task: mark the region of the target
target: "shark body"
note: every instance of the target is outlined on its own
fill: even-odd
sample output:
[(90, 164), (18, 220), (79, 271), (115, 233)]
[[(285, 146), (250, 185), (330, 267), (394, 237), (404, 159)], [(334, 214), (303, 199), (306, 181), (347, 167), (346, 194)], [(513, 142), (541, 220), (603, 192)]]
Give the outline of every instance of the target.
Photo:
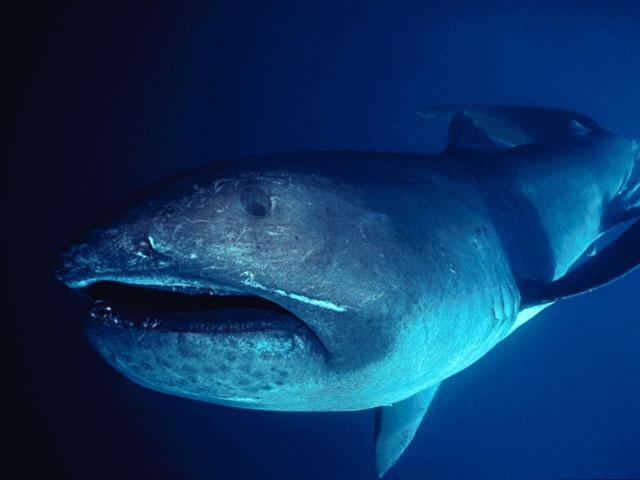
[(526, 107), (445, 106), (422, 110), (421, 116), (450, 119), (448, 147), (440, 155), (340, 152), (317, 152), (264, 156), (223, 163), (182, 174), (152, 186), (64, 252), (56, 276), (70, 287), (88, 290), (96, 299), (86, 329), (89, 340), (109, 363), (135, 382), (163, 392), (235, 407), (293, 411), (340, 411), (376, 408), (376, 461), (380, 476), (389, 469), (409, 444), (441, 382), (476, 361), (536, 313), (557, 300), (596, 288), (632, 270), (640, 261), (640, 227), (638, 222), (578, 267), (576, 263), (604, 233), (640, 217), (640, 150), (637, 143), (606, 131), (583, 114)]

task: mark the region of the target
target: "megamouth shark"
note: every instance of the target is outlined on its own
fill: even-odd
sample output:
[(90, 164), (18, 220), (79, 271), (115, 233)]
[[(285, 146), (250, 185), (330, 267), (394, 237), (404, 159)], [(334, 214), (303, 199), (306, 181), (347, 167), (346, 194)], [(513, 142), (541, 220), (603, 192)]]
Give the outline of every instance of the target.
[(407, 448), (442, 381), (474, 363), (524, 323), (553, 302), (598, 288), (636, 268), (640, 260), (640, 142), (614, 135), (583, 114), (535, 107), (446, 105), (421, 109), (419, 116), (449, 121), (447, 147), (438, 155), (331, 151), (269, 155), (222, 162), (171, 177), (136, 194), (62, 253), (55, 274), (66, 286), (89, 293), (95, 300), (86, 324), (86, 337), (108, 363), (135, 383), (161, 392), (233, 407), (286, 411), (347, 411), (375, 408), (375, 452), (378, 475), (382, 476)]

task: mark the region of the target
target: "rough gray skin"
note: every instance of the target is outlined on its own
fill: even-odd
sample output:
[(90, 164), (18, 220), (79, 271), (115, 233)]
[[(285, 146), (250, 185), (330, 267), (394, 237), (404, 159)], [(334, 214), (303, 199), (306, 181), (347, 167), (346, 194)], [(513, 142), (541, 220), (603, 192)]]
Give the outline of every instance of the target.
[(87, 332), (92, 343), (112, 365), (135, 382), (160, 391), (222, 404), (259, 409), (301, 411), (356, 410), (394, 403), (444, 379), (475, 362), (515, 328), (520, 299), (518, 284), (524, 278), (550, 279), (559, 277), (603, 233), (607, 219), (638, 203), (633, 144), (603, 131), (553, 145), (518, 147), (492, 158), (472, 158), (450, 152), (439, 156), (323, 152), (253, 158), (190, 172), (151, 188), (141, 200), (67, 250), (58, 277), (75, 289), (103, 280), (179, 291), (258, 295), (277, 303), (296, 315), (259, 318), (259, 312), (246, 312), (246, 323), (239, 319), (237, 328), (213, 327), (178, 332), (164, 327), (163, 318), (129, 319), (129, 313), (98, 306)]

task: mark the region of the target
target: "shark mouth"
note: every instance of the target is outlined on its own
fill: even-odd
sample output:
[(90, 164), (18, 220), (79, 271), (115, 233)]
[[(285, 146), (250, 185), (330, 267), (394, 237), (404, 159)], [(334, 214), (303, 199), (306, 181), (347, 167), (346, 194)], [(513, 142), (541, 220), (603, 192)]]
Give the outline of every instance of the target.
[(88, 322), (93, 325), (123, 329), (154, 330), (160, 332), (181, 332), (215, 334), (238, 334), (269, 330), (292, 331), (301, 333), (325, 350), (323, 345), (314, 333), (299, 317), (279, 304), (258, 295), (228, 294), (222, 295), (186, 288), (172, 287), (169, 291), (165, 288), (153, 286), (143, 286), (107, 281), (101, 281), (88, 285), (80, 290), (93, 299), (93, 305), (89, 311)]

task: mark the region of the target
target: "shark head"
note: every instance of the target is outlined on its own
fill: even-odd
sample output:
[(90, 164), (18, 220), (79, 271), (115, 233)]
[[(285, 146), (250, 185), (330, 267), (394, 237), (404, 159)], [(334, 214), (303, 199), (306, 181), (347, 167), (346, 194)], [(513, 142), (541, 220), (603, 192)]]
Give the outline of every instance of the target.
[(416, 305), (405, 279), (417, 268), (402, 257), (408, 247), (397, 222), (392, 222), (384, 207), (384, 198), (364, 192), (332, 173), (335, 169), (306, 160), (312, 171), (300, 169), (295, 157), (221, 164), (178, 176), (144, 190), (62, 252), (56, 276), (69, 287), (89, 293), (95, 300), (85, 329), (90, 342), (111, 365), (135, 382), (159, 391), (228, 405), (270, 410), (343, 410), (365, 408), (393, 400), (392, 395), (403, 395), (391, 373), (399, 367), (403, 321), (397, 312), (410, 311)]

